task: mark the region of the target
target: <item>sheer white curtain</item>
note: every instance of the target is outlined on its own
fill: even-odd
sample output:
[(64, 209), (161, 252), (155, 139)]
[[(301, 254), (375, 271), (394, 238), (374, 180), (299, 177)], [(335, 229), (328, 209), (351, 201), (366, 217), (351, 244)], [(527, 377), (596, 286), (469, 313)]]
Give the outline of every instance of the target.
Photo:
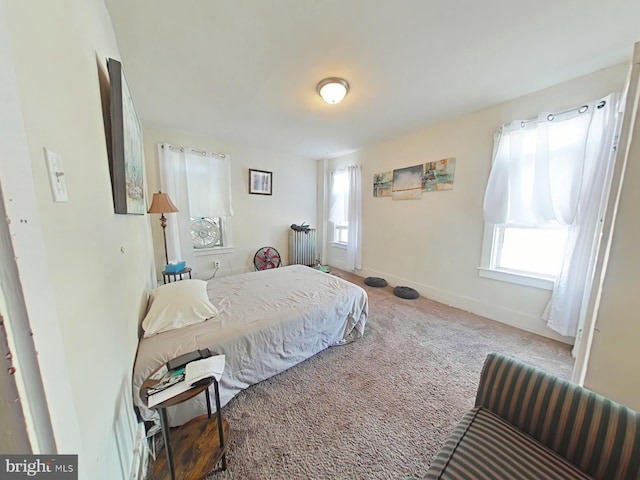
[(612, 94), (603, 99), (560, 114), (541, 113), (537, 120), (513, 122), (502, 127), (494, 152), (494, 159), (484, 199), (484, 218), (487, 223), (525, 227), (542, 227), (556, 225), (570, 225), (570, 233), (562, 269), (555, 282), (551, 299), (543, 315), (550, 328), (566, 336), (575, 336), (583, 297), (588, 281), (587, 274), (597, 242), (598, 222), (610, 178), (608, 174), (613, 160), (614, 139), (617, 127), (617, 94)]
[(230, 169), (230, 155), (223, 155), (187, 149), (185, 153), (187, 183), (189, 194), (189, 208), (191, 217), (225, 217), (234, 215), (231, 200)]
[(593, 104), (586, 113), (579, 114), (577, 109), (560, 117), (542, 113), (535, 121), (515, 121), (501, 129), (484, 200), (484, 216), (486, 222), (501, 225), (511, 225), (524, 227), (573, 224), (583, 181), (583, 171), (585, 167), (585, 147), (592, 117)]
[(362, 269), (362, 183), (360, 166), (349, 166), (344, 170), (331, 172), (329, 220), (336, 225), (348, 225), (348, 233), (346, 259), (346, 264), (345, 268), (352, 271)]
[(180, 260), (186, 261), (187, 265), (193, 265), (193, 246), (191, 236), (188, 189), (186, 171), (186, 156), (183, 148), (166, 144), (158, 145), (159, 171), (162, 191), (168, 194), (179, 211), (175, 213), (166, 214), (167, 220), (166, 234), (167, 242), (167, 252), (169, 261)]
[(584, 166), (578, 204), (573, 222), (570, 228), (568, 242), (561, 272), (556, 278), (551, 298), (542, 316), (550, 328), (566, 336), (576, 336), (580, 322), (582, 311), (588, 301), (587, 294), (591, 289), (593, 268), (599, 243), (602, 222), (610, 185), (615, 153), (615, 145), (619, 131), (618, 94), (611, 94), (595, 107), (588, 130), (584, 150)]
[(360, 166), (349, 166), (347, 169), (349, 186), (348, 197), (348, 222), (349, 226), (348, 233), (348, 240), (346, 260), (346, 269), (353, 271), (362, 269), (362, 190), (361, 171)]
[[(170, 196), (180, 212), (167, 214), (167, 248), (169, 260), (184, 260), (189, 265), (193, 265), (193, 244), (191, 234), (191, 217), (197, 216), (212, 217), (224, 217), (233, 215), (230, 180), (230, 155), (222, 155), (164, 144), (160, 144), (158, 150), (161, 190)], [(200, 193), (206, 191), (206, 196)], [(193, 192), (200, 192), (196, 196)]]
[(349, 186), (348, 175), (346, 171), (332, 171), (330, 175), (331, 180), (330, 185), (329, 214), (328, 220), (338, 225), (347, 224), (348, 222), (348, 210), (349, 194), (348, 190)]

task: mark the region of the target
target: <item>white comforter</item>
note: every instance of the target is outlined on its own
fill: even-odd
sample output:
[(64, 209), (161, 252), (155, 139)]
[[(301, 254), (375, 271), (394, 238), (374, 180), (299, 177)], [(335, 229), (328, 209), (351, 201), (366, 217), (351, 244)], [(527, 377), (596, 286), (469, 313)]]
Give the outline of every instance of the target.
[[(220, 382), (220, 399), (223, 406), (245, 388), (281, 372), (331, 346), (347, 343), (362, 336), (368, 313), (368, 300), (366, 292), (360, 287), (335, 276), (320, 272), (306, 266), (295, 265), (286, 267), (219, 278), (210, 280), (207, 288), (210, 300), (219, 310), (218, 316), (205, 322), (141, 339), (133, 372), (133, 391), (135, 404), (139, 406), (143, 418), (149, 420), (156, 418), (154, 412), (145, 408), (139, 397), (140, 386), (153, 371), (169, 360), (187, 352), (208, 347), (213, 352), (226, 355), (226, 366)], [(204, 394), (168, 410), (171, 425), (179, 425), (206, 411)]]

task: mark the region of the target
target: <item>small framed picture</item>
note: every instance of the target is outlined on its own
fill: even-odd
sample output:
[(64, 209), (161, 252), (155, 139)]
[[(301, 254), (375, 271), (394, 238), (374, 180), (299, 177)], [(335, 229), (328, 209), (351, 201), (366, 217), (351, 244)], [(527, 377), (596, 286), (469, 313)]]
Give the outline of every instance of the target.
[(259, 170), (249, 169), (249, 193), (252, 194), (268, 195), (272, 195), (272, 172), (265, 171)]

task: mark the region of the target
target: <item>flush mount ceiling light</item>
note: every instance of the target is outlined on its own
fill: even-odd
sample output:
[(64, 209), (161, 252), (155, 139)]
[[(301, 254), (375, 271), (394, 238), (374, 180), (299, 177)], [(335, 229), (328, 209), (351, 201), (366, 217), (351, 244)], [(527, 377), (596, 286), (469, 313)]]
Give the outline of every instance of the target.
[(344, 79), (336, 77), (332, 77), (322, 80), (317, 87), (317, 91), (324, 101), (330, 104), (336, 104), (342, 101), (348, 92), (349, 90), (349, 83)]

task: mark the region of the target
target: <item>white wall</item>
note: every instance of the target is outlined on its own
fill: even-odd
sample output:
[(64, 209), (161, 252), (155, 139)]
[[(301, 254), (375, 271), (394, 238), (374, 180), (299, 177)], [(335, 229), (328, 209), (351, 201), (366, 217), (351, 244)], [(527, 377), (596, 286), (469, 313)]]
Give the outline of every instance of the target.
[[(76, 410), (68, 413), (80, 438), (62, 445), (62, 453), (79, 453), (81, 478), (110, 479), (129, 477), (135, 424), (131, 407), (131, 373), (137, 342), (137, 327), (154, 270), (149, 225), (153, 226), (158, 263), (162, 250), (157, 217), (114, 215), (101, 110), (98, 73), (107, 56), (119, 58), (110, 20), (101, 0), (35, 0), (4, 2), (12, 54), (18, 82), (45, 251), (49, 282), (66, 358), (40, 357), (49, 370), (67, 373)], [(368, 188), (364, 200), (364, 275), (375, 274), (419, 288), (425, 295), (505, 321), (512, 319), (525, 329), (544, 331), (537, 319), (549, 293), (479, 278), (475, 269), (479, 264), (482, 229), (480, 204), (489, 169), (492, 131), (501, 123), (518, 117), (529, 117), (542, 109), (560, 109), (620, 88), (626, 69), (618, 67), (404, 137), (335, 161), (364, 163), (364, 180), (370, 183), (373, 173), (450, 156), (458, 158), (455, 189), (451, 192), (429, 193), (420, 201), (397, 202), (372, 198)], [(288, 225), (305, 221), (313, 225), (316, 220), (316, 164), (309, 160), (148, 127), (145, 132), (145, 153), (148, 158), (148, 192), (156, 191), (158, 184), (154, 143), (162, 141), (232, 154), (235, 251), (223, 259), (223, 269), (232, 272), (250, 269), (254, 250), (269, 243), (279, 249), (286, 260)], [(62, 155), (69, 192), (69, 203), (52, 203), (42, 152), (44, 145)], [(247, 194), (247, 168), (256, 168), (274, 171), (274, 194), (272, 198)], [(53, 413), (70, 407), (54, 389), (49, 389), (46, 396)], [(633, 265), (628, 265), (618, 278), (633, 278)], [(632, 220), (631, 204), (638, 198), (630, 198), (624, 214)], [(41, 331), (34, 327), (35, 341), (46, 341)], [(625, 243), (620, 259), (634, 247)], [(632, 306), (624, 312), (625, 319), (638, 309)], [(64, 438), (66, 432), (56, 431), (56, 437)], [(64, 448), (77, 444), (77, 452)]]
[[(640, 205), (640, 188), (634, 184), (640, 180), (640, 113), (637, 111), (629, 150), (626, 171), (624, 176), (606, 273), (604, 279), (593, 339), (593, 343), (586, 370), (585, 387), (605, 395), (640, 412), (640, 383), (638, 379), (640, 327), (639, 315), (640, 309), (640, 256), (638, 249), (640, 242), (640, 223), (638, 209)], [(640, 65), (640, 44), (638, 44), (635, 56), (635, 63)], [(621, 141), (620, 150), (625, 151), (624, 135)]]
[[(233, 231), (233, 252), (214, 255), (195, 256), (195, 277), (208, 279), (213, 273), (213, 260), (220, 260), (221, 267), (216, 275), (221, 276), (254, 270), (253, 259), (255, 252), (263, 246), (274, 246), (281, 255), (284, 265), (288, 264), (288, 236), (291, 224), (305, 223), (316, 226), (316, 162), (309, 159), (247, 146), (222, 142), (165, 128), (146, 125), (144, 131), (149, 196), (159, 190), (160, 182), (158, 170), (157, 144), (164, 143), (231, 155), (231, 178), (234, 215), (231, 219)], [(248, 172), (250, 168), (273, 172), (273, 194), (269, 196), (248, 194)], [(162, 233), (158, 216), (151, 215), (157, 271), (161, 272), (164, 266), (164, 251)]]
[[(483, 233), (482, 206), (486, 183), (490, 170), (494, 131), (503, 123), (516, 119), (530, 118), (545, 110), (556, 111), (571, 107), (622, 89), (627, 69), (626, 65), (618, 65), (476, 113), (438, 124), (409, 135), (329, 161), (329, 169), (352, 163), (363, 165), (363, 268), (361, 276), (382, 276), (392, 285), (405, 285), (415, 288), (424, 296), (536, 333), (569, 342), (548, 329), (540, 317), (549, 298), (550, 291), (478, 277), (477, 269), (480, 264)], [(394, 201), (389, 197), (374, 198), (372, 191), (373, 174), (436, 160), (455, 156), (457, 164), (453, 191), (425, 192), (421, 200)], [(328, 263), (339, 267), (344, 265), (344, 250), (327, 247)]]
[[(11, 352), (11, 357), (5, 367), (15, 366), (15, 373), (4, 372), (3, 384), (0, 388), (1, 405), (0, 424), (2, 438), (0, 451), (10, 453), (54, 451), (56, 442), (73, 446), (74, 437), (55, 438), (51, 419), (64, 422), (69, 432), (78, 432), (74, 414), (65, 416), (63, 411), (50, 412), (45, 397), (43, 374), (37, 360), (36, 343), (45, 348), (40, 354), (60, 359), (64, 356), (57, 320), (46, 307), (52, 305), (50, 287), (39, 279), (48, 275), (45, 256), (32, 254), (44, 250), (35, 196), (18, 87), (7, 35), (4, 2), (0, 0), (0, 65), (0, 103), (3, 107), (3, 113), (0, 117), (0, 208), (0, 265), (0, 314), (3, 320), (0, 330), (3, 351)], [(32, 311), (29, 315), (27, 305), (32, 305), (33, 291), (38, 291), (38, 296), (49, 300), (37, 300), (47, 318), (46, 342), (40, 342), (41, 338), (34, 337), (30, 317), (38, 316)], [(57, 395), (69, 390), (69, 379), (59, 374), (55, 383)], [(25, 289), (26, 284), (31, 284), (33, 288)], [(22, 221), (3, 221), (17, 218)], [(67, 394), (68, 403), (74, 400)], [(35, 425), (39, 427), (36, 436)]]
[[(129, 477), (132, 461), (134, 435), (137, 425), (131, 400), (131, 373), (137, 345), (138, 320), (146, 304), (146, 293), (151, 286), (153, 266), (149, 222), (146, 216), (114, 215), (99, 84), (99, 71), (106, 71), (106, 56), (119, 57), (112, 26), (102, 0), (35, 0), (27, 2), (6, 2), (7, 24), (18, 84), (38, 209), (48, 270), (48, 282), (53, 292), (54, 310), (49, 322), (58, 320), (65, 356), (61, 359), (41, 354), (40, 362), (50, 373), (43, 383), (54, 381), (57, 372), (68, 375), (73, 403), (66, 403), (54, 389), (47, 389), (47, 400), (52, 412), (67, 408), (78, 426), (68, 425), (69, 432), (79, 432), (75, 452), (69, 443), (58, 444), (60, 453), (79, 453), (80, 478), (111, 479)], [(69, 200), (66, 204), (52, 201), (43, 155), (44, 146), (62, 155)], [(35, 342), (44, 341), (37, 319), (33, 319)], [(56, 437), (65, 438), (64, 426), (55, 425)]]

